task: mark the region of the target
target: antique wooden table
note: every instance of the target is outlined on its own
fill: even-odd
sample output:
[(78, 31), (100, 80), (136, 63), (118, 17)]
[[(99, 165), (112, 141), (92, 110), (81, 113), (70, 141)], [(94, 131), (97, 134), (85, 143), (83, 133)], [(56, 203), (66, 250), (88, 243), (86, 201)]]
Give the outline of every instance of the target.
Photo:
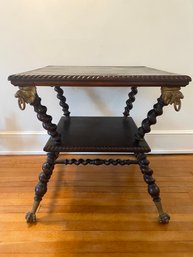
[[(149, 166), (149, 161), (147, 160), (146, 153), (150, 152), (150, 148), (144, 139), (145, 134), (151, 131), (151, 125), (156, 124), (156, 117), (162, 115), (164, 106), (172, 104), (176, 111), (180, 111), (182, 95), (180, 88), (188, 85), (191, 80), (189, 76), (170, 73), (146, 67), (140, 66), (123, 67), (121, 66), (110, 67), (104, 66), (96, 67), (92, 66), (88, 67), (84, 66), (49, 66), (22, 73), (12, 75), (8, 78), (14, 86), (20, 87), (15, 96), (18, 98), (19, 107), (24, 110), (27, 102), (33, 106), (38, 118), (50, 136), (50, 138), (44, 148), (47, 153), (47, 159), (43, 166), (39, 177), (39, 181), (35, 188), (35, 192), (34, 203), (31, 212), (26, 213), (26, 218), (27, 222), (32, 223), (36, 222), (36, 211), (42, 198), (47, 190), (47, 184), (51, 176), (55, 164), (73, 164), (77, 165), (81, 164), (85, 165), (89, 164), (100, 165), (121, 165), (138, 164), (148, 187), (148, 191), (152, 198), (158, 211), (160, 223), (168, 223), (170, 218), (168, 214), (163, 210), (160, 198), (160, 191), (152, 175), (153, 171)], [(62, 87), (131, 87), (123, 114), (123, 116), (118, 117), (70, 117), (69, 107), (64, 96)], [(149, 112), (138, 129), (130, 115), (137, 92), (137, 87), (161, 87), (161, 95), (157, 100), (153, 107)], [(41, 104), (41, 100), (37, 92), (38, 86), (52, 86), (57, 93), (57, 97), (61, 106), (63, 111), (63, 115), (57, 125), (52, 123), (52, 117), (47, 114), (47, 108)], [(61, 152), (123, 152), (135, 154), (135, 160), (123, 159), (68, 159), (56, 160)]]

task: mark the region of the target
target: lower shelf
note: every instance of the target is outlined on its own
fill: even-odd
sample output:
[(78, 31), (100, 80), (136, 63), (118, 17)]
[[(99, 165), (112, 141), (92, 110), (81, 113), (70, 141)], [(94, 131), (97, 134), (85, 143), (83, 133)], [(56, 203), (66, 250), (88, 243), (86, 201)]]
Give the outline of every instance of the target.
[(131, 117), (68, 117), (62, 117), (58, 124), (58, 131), (61, 135), (61, 143), (56, 146), (51, 137), (44, 148), (44, 151), (49, 152), (132, 152), (149, 152), (150, 148), (145, 140), (137, 141), (135, 139), (135, 135), (137, 131), (137, 127)]

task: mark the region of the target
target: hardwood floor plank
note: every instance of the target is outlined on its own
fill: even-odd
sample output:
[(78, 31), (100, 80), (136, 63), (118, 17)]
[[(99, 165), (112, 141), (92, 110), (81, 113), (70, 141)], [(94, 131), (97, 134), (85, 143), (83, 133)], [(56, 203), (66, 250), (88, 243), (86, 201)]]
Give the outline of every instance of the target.
[[(110, 221), (114, 222), (118, 221), (127, 222), (138, 222), (142, 221), (147, 222), (147, 221), (155, 223), (159, 226), (163, 225), (158, 223), (154, 220), (156, 214), (152, 213), (133, 213), (129, 215), (126, 213), (100, 213), (97, 214), (92, 212), (93, 213), (59, 213), (55, 212), (51, 213), (40, 213), (39, 211), (38, 215), (40, 222), (37, 224), (41, 224), (45, 222), (49, 222), (52, 223), (64, 221), (68, 220), (73, 221), (86, 221), (88, 220), (93, 222), (100, 221)], [(4, 222), (23, 222), (25, 213), (21, 212), (19, 213), (6, 213), (6, 215), (2, 213), (0, 213), (0, 220), (1, 224)], [(193, 213), (191, 214), (181, 213), (183, 214), (176, 213), (172, 213), (172, 220), (169, 224), (172, 222), (193, 222)], [(25, 227), (29, 225), (24, 222)], [(166, 227), (168, 226), (167, 224)]]
[[(148, 199), (149, 201), (149, 197), (148, 193), (146, 194), (140, 192), (132, 193), (133, 192), (126, 193), (100, 192), (88, 192), (90, 193), (84, 192), (74, 192), (71, 195), (63, 193), (63, 191), (62, 190), (58, 190), (57, 194), (57, 198), (58, 200), (65, 199), (73, 199), (71, 198), (82, 199), (89, 198), (94, 199), (92, 198), (99, 199), (106, 199), (106, 198), (114, 200), (115, 199), (120, 199), (120, 200), (124, 199), (128, 199), (143, 200)], [(33, 197), (33, 190), (32, 188), (31, 192), (7, 192), (9, 193), (2, 192), (0, 195), (0, 199), (1, 199), (6, 202), (6, 198), (9, 199), (18, 199), (16, 200), (23, 199), (28, 199), (29, 202)], [(164, 192), (161, 193), (163, 200), (164, 198), (175, 199), (183, 199), (185, 200), (189, 198), (193, 201), (193, 199), (190, 195), (190, 193), (174, 193), (170, 192), (169, 194), (167, 193), (162, 193)], [(49, 190), (48, 191), (45, 196), (45, 200), (50, 199), (50, 200), (55, 199), (56, 201), (55, 194)]]
[[(65, 254), (61, 253), (57, 255), (50, 253), (52, 254), (47, 254), (46, 253), (46, 257), (60, 256), (58, 257), (110, 257), (108, 256), (117, 257), (132, 257), (134, 256), (133, 253), (128, 253), (129, 252), (125, 253), (74, 253), (69, 253)], [(135, 253), (135, 257), (176, 257), (192, 257), (192, 252), (188, 252), (184, 253)], [(22, 254), (6, 254), (6, 257), (26, 257), (26, 254)], [(40, 257), (45, 256), (45, 254), (43, 253), (33, 254), (29, 254), (28, 252), (27, 256), (30, 257)], [(0, 257), (4, 257), (4, 254), (0, 254)]]
[[(163, 205), (171, 216), (170, 224), (164, 225), (157, 223), (157, 212), (153, 202), (147, 191), (147, 187), (137, 166), (69, 166), (57, 165), (48, 186), (48, 191), (44, 197), (38, 210), (37, 217), (38, 223), (34, 225), (26, 224), (24, 218), (26, 211), (31, 210), (34, 194), (34, 190), (42, 164), (45, 160), (45, 156), (0, 156), (0, 257), (49, 257), (53, 256), (66, 257), (143, 257), (193, 257), (193, 155), (155, 155), (149, 156), (156, 180), (160, 188)], [(128, 157), (121, 154), (119, 158), (125, 159)], [(93, 155), (88, 157), (97, 158)], [(75, 156), (68, 156), (69, 159)]]
[(9, 243), (0, 245), (0, 252), (6, 254), (25, 253), (27, 257), (29, 253), (30, 254), (44, 254), (45, 257), (48, 254), (56, 254), (56, 256), (60, 256), (60, 254), (68, 254), (72, 253), (76, 254), (80, 253), (85, 254), (92, 253), (99, 254), (105, 253), (110, 255), (114, 253), (122, 254), (131, 253), (135, 255), (139, 253), (148, 254), (154, 254), (155, 257), (158, 254), (164, 254), (168, 252), (171, 253), (171, 248), (173, 253), (181, 253), (179, 254), (188, 253), (186, 254), (192, 253), (193, 249), (193, 243), (186, 241), (160, 241), (158, 242), (154, 241), (150, 241), (144, 242), (140, 240), (140, 241), (106, 241), (107, 242), (99, 241), (92, 241), (94, 242), (77, 240), (74, 238), (73, 242), (65, 241), (49, 242), (45, 241), (41, 242), (37, 240), (33, 240), (33, 244), (30, 242), (23, 242), (19, 241), (16, 243)]
[(149, 219), (142, 221), (104, 221), (98, 220), (100, 221), (85, 220), (81, 221), (80, 219), (75, 221), (66, 219), (61, 219), (58, 221), (57, 219), (53, 220), (47, 220), (47, 217), (44, 216), (44, 220), (42, 223), (41, 219), (35, 226), (31, 227), (24, 223), (24, 214), (20, 220), (3, 222), (4, 223), (0, 225), (2, 230), (11, 231), (21, 231), (30, 232), (31, 230), (46, 231), (104, 231), (193, 231), (193, 221), (171, 221), (169, 225), (163, 226), (155, 221), (154, 216), (150, 222)]

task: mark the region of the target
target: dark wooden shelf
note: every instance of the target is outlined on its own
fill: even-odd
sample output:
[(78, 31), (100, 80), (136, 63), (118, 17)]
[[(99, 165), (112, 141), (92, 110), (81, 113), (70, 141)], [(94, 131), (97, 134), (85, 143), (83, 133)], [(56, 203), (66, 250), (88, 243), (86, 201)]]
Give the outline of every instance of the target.
[(68, 117), (62, 117), (59, 122), (58, 127), (58, 131), (61, 135), (61, 144), (56, 145), (51, 138), (49, 140), (44, 148), (45, 152), (133, 152), (149, 152), (150, 148), (144, 139), (138, 142), (135, 139), (135, 134), (137, 131), (137, 127), (131, 117)]

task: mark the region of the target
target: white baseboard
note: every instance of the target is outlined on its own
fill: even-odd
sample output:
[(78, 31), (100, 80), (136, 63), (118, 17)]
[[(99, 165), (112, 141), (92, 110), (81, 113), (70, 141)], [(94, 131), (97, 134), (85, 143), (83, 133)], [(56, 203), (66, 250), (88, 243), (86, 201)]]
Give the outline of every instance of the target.
[[(40, 154), (44, 154), (43, 148), (49, 137), (45, 132), (30, 131), (28, 132), (22, 131), (24, 132), (17, 132), (12, 131), (8, 132), (0, 132), (0, 155), (27, 155)], [(147, 135), (146, 136), (146, 140), (152, 149), (151, 153), (156, 154), (182, 154), (193, 153), (193, 130), (156, 130)]]

